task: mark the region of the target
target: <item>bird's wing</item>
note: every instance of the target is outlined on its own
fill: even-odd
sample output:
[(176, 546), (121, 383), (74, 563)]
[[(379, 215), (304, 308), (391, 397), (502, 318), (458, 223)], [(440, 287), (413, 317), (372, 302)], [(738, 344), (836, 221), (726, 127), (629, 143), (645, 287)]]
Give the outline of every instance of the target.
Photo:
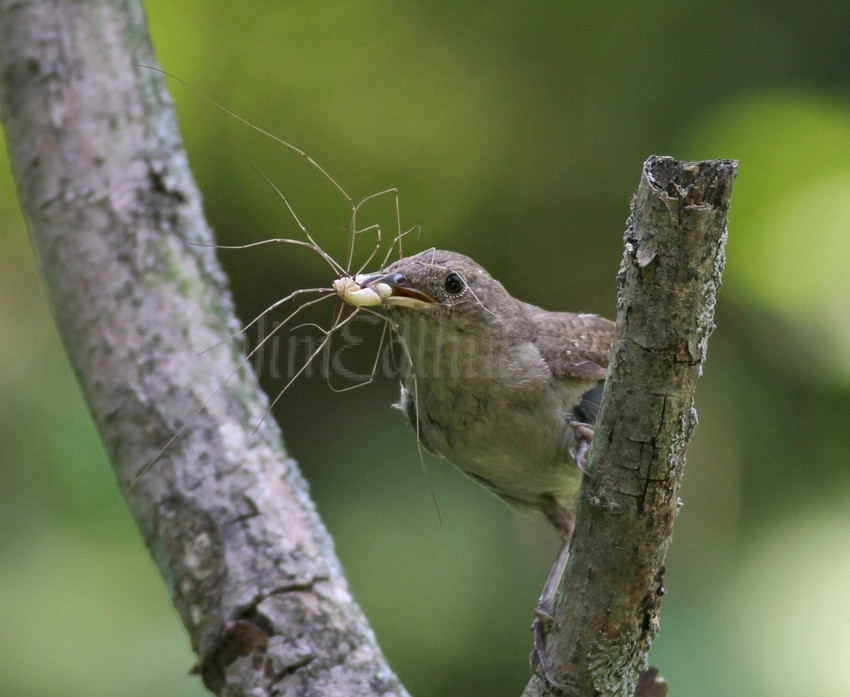
[(581, 423), (595, 425), (601, 403), (604, 382), (600, 381), (592, 388), (584, 393), (579, 402), (572, 410), (574, 420)]
[(614, 322), (594, 315), (559, 312), (548, 312), (535, 308), (534, 316), (535, 342), (542, 356), (556, 376), (570, 378), (603, 380), (606, 375), (614, 329)]

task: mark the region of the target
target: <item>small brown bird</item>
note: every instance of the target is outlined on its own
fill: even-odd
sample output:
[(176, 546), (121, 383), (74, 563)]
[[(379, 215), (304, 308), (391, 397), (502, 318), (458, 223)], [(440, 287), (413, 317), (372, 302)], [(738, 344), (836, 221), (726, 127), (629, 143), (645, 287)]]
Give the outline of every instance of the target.
[(399, 408), (405, 411), (424, 446), (441, 456), (514, 507), (542, 513), (561, 534), (563, 546), (550, 573), (535, 612), (533, 658), (539, 660), (544, 673), (551, 680), (544, 652), (545, 628), (551, 617), (555, 593), (566, 565), (574, 522), (575, 503), (585, 458), (599, 406), (614, 329), (613, 322), (594, 315), (547, 311), (512, 297), (504, 287), (472, 259), (457, 253), (433, 249), (399, 260), (379, 272), (356, 277), (354, 291), (371, 297), (369, 303), (385, 306), (406, 358)]

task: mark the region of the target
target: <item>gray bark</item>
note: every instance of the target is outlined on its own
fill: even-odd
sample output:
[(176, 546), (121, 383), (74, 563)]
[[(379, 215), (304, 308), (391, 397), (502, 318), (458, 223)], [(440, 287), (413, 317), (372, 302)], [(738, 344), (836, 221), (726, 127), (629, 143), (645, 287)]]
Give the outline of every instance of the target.
[[(268, 405), (250, 368), (242, 366), (236, 347), (199, 354), (238, 329), (225, 280), (212, 251), (189, 243), (213, 243), (179, 138), (173, 108), (159, 74), (132, 64), (155, 65), (140, 4), (134, 0), (0, 0), (0, 109), (19, 196), (59, 330), (123, 491), (190, 414), (198, 412), (182, 434), (128, 493), (128, 503), (190, 635), (204, 683), (219, 695), (407, 695), (388, 667), (361, 612), (349, 593), (327, 531), (320, 522), (295, 463), (286, 455), (274, 419), (261, 419)], [(209, 403), (223, 376), (234, 375)]]
[[(625, 234), (625, 250), (619, 273), (618, 314), (611, 360), (589, 460), (590, 477), (585, 477), (580, 494), (571, 554), (548, 643), (553, 672), (565, 688), (562, 692), (535, 676), (524, 692), (525, 697), (548, 695), (632, 697), (648, 651), (657, 632), (665, 559), (679, 505), (678, 493), (685, 463), (685, 449), (695, 426), (694, 389), (706, 358), (707, 340), (714, 327), (714, 308), (723, 270), (727, 215), (736, 165), (734, 161), (678, 162), (670, 158), (654, 157), (646, 161)], [(645, 679), (639, 695), (664, 694), (664, 688)]]

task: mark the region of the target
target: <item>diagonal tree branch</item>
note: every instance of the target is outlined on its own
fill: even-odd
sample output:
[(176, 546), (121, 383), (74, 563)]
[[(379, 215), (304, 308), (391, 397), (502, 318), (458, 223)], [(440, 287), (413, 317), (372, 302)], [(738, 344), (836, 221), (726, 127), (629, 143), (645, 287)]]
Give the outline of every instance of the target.
[[(653, 157), (646, 161), (625, 234), (625, 250), (619, 273), (618, 315), (610, 365), (590, 456), (590, 477), (585, 477), (580, 495), (571, 555), (549, 643), (553, 668), (565, 688), (562, 692), (535, 676), (524, 692), (525, 697), (548, 695), (632, 697), (657, 630), (665, 559), (679, 505), (678, 493), (685, 462), (685, 450), (697, 421), (693, 393), (705, 359), (724, 262), (727, 216), (736, 166), (734, 161), (679, 162), (667, 157)], [(664, 687), (646, 675), (638, 693), (641, 697), (664, 694)]]
[[(238, 328), (224, 278), (212, 251), (190, 243), (213, 243), (179, 137), (173, 108), (158, 73), (134, 68), (133, 64), (154, 65), (141, 6), (136, 0), (0, 0), (0, 109), (21, 203), (65, 346), (123, 490), (192, 412), (198, 415), (126, 498), (190, 635), (205, 685), (220, 695), (308, 694), (402, 696), (407, 694), (388, 667), (357, 604), (352, 600), (327, 532), (318, 517), (296, 465), (284, 452), (276, 423), (265, 418), (256, 437), (247, 437), (266, 411), (267, 401), (235, 349), (198, 354)], [(230, 373), (234, 376), (210, 403), (204, 401)]]

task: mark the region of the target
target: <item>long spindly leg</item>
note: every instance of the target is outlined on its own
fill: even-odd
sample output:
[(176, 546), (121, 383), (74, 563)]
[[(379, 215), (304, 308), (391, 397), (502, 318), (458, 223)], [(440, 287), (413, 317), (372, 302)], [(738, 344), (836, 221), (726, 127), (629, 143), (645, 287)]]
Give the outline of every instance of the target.
[(351, 270), (354, 260), (356, 238), (367, 232), (374, 231), (376, 235), (375, 246), (360, 267), (357, 273), (359, 273), (372, 262), (383, 242), (382, 237), (382, 229), (380, 224), (374, 224), (359, 229), (357, 219), (362, 207), (370, 202), (390, 195), (394, 203), (396, 231), (390, 250), (398, 241), (400, 245), (401, 230), (400, 213), (400, 207), (397, 189), (392, 188), (366, 196), (351, 208), (350, 233), (347, 260), (347, 269)]
[(351, 197), (332, 175), (305, 151), (244, 118), (198, 89), (188, 82), (171, 73), (156, 67), (142, 66), (167, 76), (175, 80), (230, 117), (266, 137), (292, 151), (304, 159), (322, 175), (344, 197), (352, 208), (354, 204)]
[(543, 501), (542, 511), (553, 525), (561, 533), (562, 539), (561, 547), (548, 575), (534, 612), (534, 619), (532, 625), (532, 637), (533, 645), (530, 660), (533, 670), (538, 668), (547, 681), (556, 688), (562, 688), (561, 684), (554, 678), (551, 666), (546, 653), (546, 640), (554, 618), (555, 599), (569, 561), (570, 547), (574, 525), (573, 516), (556, 502), (552, 496)]
[(419, 225), (402, 231), (399, 194), (397, 188), (391, 188), (365, 197), (351, 209), (350, 232), (347, 269), (353, 268), (356, 239), (365, 233), (374, 232), (376, 237), (374, 246), (368, 255), (351, 275), (356, 276), (372, 266), (373, 261), (377, 258), (378, 253), (383, 245), (383, 229), (379, 223), (372, 224), (362, 228), (358, 226), (357, 217), (361, 214), (361, 210), (367, 203), (390, 196), (392, 200), (395, 233), (380, 262), (379, 269), (386, 266), (395, 249), (398, 249), (399, 258), (403, 256), (403, 238), (415, 231), (419, 231)]
[(375, 378), (386, 339), (389, 324), (385, 316), (373, 311), (371, 311), (366, 308), (360, 308), (360, 310), (376, 316), (383, 321), (383, 325), (371, 370), (367, 379), (345, 387), (340, 388), (333, 385), (331, 381), (331, 377), (329, 373), (326, 381), (328, 386), (333, 392), (340, 393), (346, 392), (371, 384)]
[(570, 540), (564, 540), (548, 576), (534, 611), (534, 616), (532, 627), (533, 648), (530, 660), (533, 669), (538, 667), (548, 681), (555, 686), (560, 686), (558, 682), (554, 680), (546, 653), (546, 637), (553, 621), (554, 602), (556, 593), (564, 574), (569, 558)]
[[(309, 289), (299, 289), (276, 301), (260, 313), (251, 321), (227, 337), (200, 352), (202, 354), (209, 352), (233, 340), (241, 337), (244, 333), (258, 322), (270, 312), (294, 298), (301, 295), (309, 293), (333, 293), (333, 288), (311, 288)], [(319, 298), (308, 302), (296, 309), (293, 315), (300, 311), (305, 306), (314, 304), (323, 298)]]
[[(258, 171), (259, 173), (272, 188), (283, 202), (295, 222), (306, 239), (306, 242), (283, 238), (268, 240), (266, 242), (284, 242), (304, 246), (314, 251), (337, 273), (341, 275), (346, 275), (346, 270), (323, 249), (314, 239), (305, 225), (304, 225), (287, 198), (279, 188), (263, 173)], [(346, 195), (346, 199), (350, 201)]]
[(318, 346), (308, 357), (301, 367), (287, 382), (270, 403), (266, 411), (260, 421), (255, 428), (252, 434), (255, 435), (263, 421), (284, 394), (294, 382), (313, 362), (318, 357), (328, 344), (333, 333), (347, 324), (358, 314), (359, 310), (356, 309), (344, 319), (340, 320), (345, 307), (343, 304), (340, 308), (332, 327), (328, 330), (323, 330), (325, 336)]
[[(250, 352), (240, 359), (235, 368), (221, 382), (218, 386), (186, 420), (183, 424), (142, 468), (123, 492), (125, 497), (141, 478), (159, 459), (165, 452), (186, 430), (194, 419), (227, 384), (280, 329), (304, 308), (332, 297), (332, 295), (327, 295), (305, 303), (297, 308), (280, 324), (258, 343)], [(296, 377), (308, 366), (304, 365)], [(308, 364), (314, 359), (315, 355), (309, 359)], [(349, 316), (340, 326), (348, 321)], [(289, 387), (290, 382), (284, 390)]]

